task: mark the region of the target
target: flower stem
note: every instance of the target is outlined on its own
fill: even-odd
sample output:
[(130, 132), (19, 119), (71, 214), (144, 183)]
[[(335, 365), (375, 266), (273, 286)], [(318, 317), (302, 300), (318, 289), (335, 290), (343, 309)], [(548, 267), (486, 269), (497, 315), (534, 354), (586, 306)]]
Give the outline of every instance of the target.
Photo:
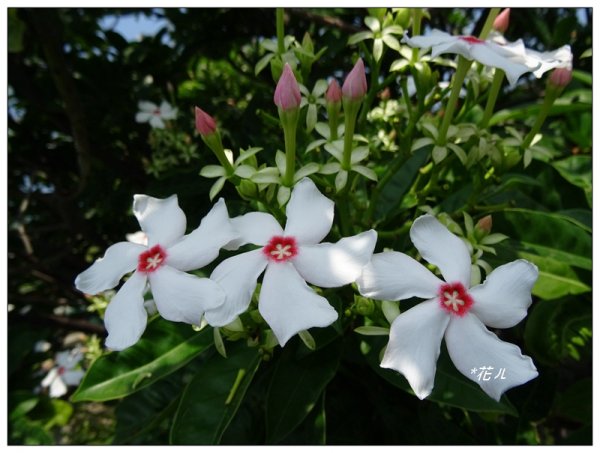
[[(412, 27), (412, 37), (420, 35), (421, 31), (421, 27), (422, 11), (420, 8), (416, 8), (413, 10)], [(412, 50), (411, 64), (416, 63), (418, 59), (419, 49), (415, 47)]]
[(351, 156), (353, 148), (352, 146), (355, 127), (358, 112), (360, 108), (361, 102), (360, 100), (353, 100), (344, 98), (343, 101), (345, 126), (344, 135), (344, 144), (342, 166), (342, 170), (350, 171), (351, 167)]
[(465, 59), (463, 56), (459, 56), (459, 61), (452, 82), (452, 88), (449, 99), (447, 103), (445, 112), (442, 124), (439, 130), (437, 143), (440, 147), (446, 144), (446, 135), (454, 114), (462, 85), (465, 77), (473, 61)]
[(491, 117), (493, 113), (496, 102), (505, 74), (503, 70), (496, 68), (494, 74), (492, 84), (489, 91), (486, 105), (483, 117), (480, 124), (480, 128), (486, 128)]
[(279, 112), (281, 123), (284, 133), (284, 137), (286, 160), (286, 166), (285, 173), (282, 180), (283, 185), (287, 187), (292, 187), (295, 172), (296, 138), (297, 123), (299, 116), (299, 109), (295, 108), (285, 111), (284, 112), (280, 107)]
[(541, 128), (554, 102), (558, 96), (561, 90), (554, 89), (548, 86), (546, 93), (543, 103), (539, 111), (535, 122), (527, 136), (525, 138), (521, 146), (523, 150), (527, 149), (531, 144), (534, 138)]
[(278, 54), (281, 55), (285, 52), (284, 40), (284, 12), (283, 8), (276, 8), (276, 32), (277, 36)]
[(499, 13), (500, 12), (500, 8), (495, 7), (497, 8), (491, 8), (485, 23), (479, 36), (479, 39), (485, 40), (490, 32), (493, 26), (494, 21)]
[(226, 172), (227, 177), (232, 176), (234, 172), (234, 168), (229, 161), (226, 156), (224, 150), (221, 140), (220, 134), (216, 131), (215, 133), (200, 136), (205, 143), (213, 152)]

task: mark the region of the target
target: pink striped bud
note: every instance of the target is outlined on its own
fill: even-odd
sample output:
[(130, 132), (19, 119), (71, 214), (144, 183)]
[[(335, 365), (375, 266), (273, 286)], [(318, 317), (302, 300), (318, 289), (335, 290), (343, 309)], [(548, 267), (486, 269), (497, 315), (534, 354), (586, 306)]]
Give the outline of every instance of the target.
[(510, 8), (505, 8), (495, 19), (493, 25), (493, 29), (501, 33), (505, 33), (508, 28), (510, 19)]
[(557, 87), (564, 88), (569, 84), (572, 79), (572, 68), (557, 68), (550, 74), (549, 82)]
[(353, 100), (360, 100), (367, 93), (367, 84), (365, 70), (362, 59), (359, 58), (355, 65), (344, 81), (342, 92), (344, 97)]
[(329, 84), (328, 88), (325, 94), (325, 98), (327, 102), (337, 102), (341, 101), (342, 97), (342, 92), (339, 84), (336, 79), (332, 79)]
[(212, 117), (201, 109), (195, 106), (195, 122), (197, 131), (203, 136), (209, 135), (215, 133), (217, 128), (214, 118)]
[(290, 110), (300, 106), (301, 99), (301, 95), (298, 84), (292, 70), (289, 65), (286, 63), (283, 70), (275, 90), (274, 99), (275, 104), (284, 111)]

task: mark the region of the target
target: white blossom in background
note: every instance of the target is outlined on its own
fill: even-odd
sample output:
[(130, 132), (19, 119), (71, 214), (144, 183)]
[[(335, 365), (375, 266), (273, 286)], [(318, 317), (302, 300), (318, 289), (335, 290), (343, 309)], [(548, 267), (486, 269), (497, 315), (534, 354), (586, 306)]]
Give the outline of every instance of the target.
[[(389, 341), (381, 364), (382, 368), (391, 368), (403, 374), (419, 399), (425, 399), (432, 391), (442, 338), (444, 338), (450, 358), (461, 373), (478, 384), (491, 397), (498, 401), (505, 391), (535, 378), (539, 374), (531, 359), (523, 355), (517, 346), (503, 341), (485, 327), (508, 328), (514, 326), (524, 318), (531, 303), (531, 290), (538, 277), (538, 268), (525, 260), (517, 260), (499, 267), (490, 273), (484, 283), (469, 288), (471, 279), (471, 258), (466, 244), (431, 215), (424, 215), (415, 220), (410, 231), (411, 240), (423, 258), (438, 268), (446, 281), (439, 278), (417, 261), (405, 254), (393, 251), (375, 254), (357, 282), (360, 293), (364, 296), (384, 300), (400, 300), (416, 297), (427, 300), (402, 313), (392, 322)], [(499, 378), (494, 379), (486, 374), (483, 380), (478, 370), (484, 367), (487, 372), (504, 370)]]
[(195, 230), (184, 236), (186, 228), (186, 218), (179, 206), (176, 194), (163, 200), (144, 195), (134, 195), (133, 212), (147, 238), (147, 245), (130, 242), (120, 242), (108, 248), (103, 258), (99, 259), (89, 268), (77, 276), (75, 283), (77, 289), (88, 294), (97, 294), (118, 285), (122, 277), (129, 272), (134, 271), (112, 299), (106, 309), (104, 323), (109, 334), (106, 340), (106, 346), (117, 351), (126, 348), (137, 342), (145, 329), (148, 317), (144, 302), (144, 294), (149, 283), (156, 308), (162, 317), (168, 320), (198, 325), (201, 321), (204, 311), (220, 306), (224, 300), (224, 294), (218, 284), (207, 278), (200, 278), (186, 272), (199, 269), (213, 261), (218, 255), (220, 248), (237, 237), (229, 219), (225, 203), (222, 199), (217, 202)]
[(296, 333), (314, 327), (325, 327), (333, 323), (338, 317), (336, 310), (321, 296), (308, 286), (306, 282), (325, 288), (337, 287), (354, 282), (372, 255), (376, 240), (376, 233), (373, 229), (351, 237), (344, 238), (335, 243), (320, 243), (330, 231), (334, 214), (334, 203), (321, 194), (311, 179), (303, 178), (294, 188), (286, 208), (287, 222), (284, 230), (272, 215), (260, 212), (254, 212), (232, 219), (232, 223), (239, 233), (240, 239), (227, 246), (234, 249), (249, 243), (262, 247), (224, 260), (213, 271), (211, 278), (220, 284), (226, 294), (226, 302), (220, 307), (206, 311), (205, 318), (212, 326), (225, 326), (248, 308), (259, 277), (265, 271), (257, 307), (282, 347)]
[(175, 119), (177, 115), (177, 108), (173, 108), (168, 102), (164, 101), (159, 106), (149, 101), (140, 101), (138, 104), (139, 111), (136, 115), (136, 122), (141, 123), (149, 122), (152, 128), (162, 129), (165, 128), (165, 121)]
[(55, 357), (55, 365), (41, 382), (41, 387), (49, 389), (49, 396), (55, 398), (61, 397), (67, 393), (68, 386), (77, 386), (80, 382), (85, 374), (80, 365), (83, 355), (79, 349), (73, 349), (75, 350), (58, 352)]

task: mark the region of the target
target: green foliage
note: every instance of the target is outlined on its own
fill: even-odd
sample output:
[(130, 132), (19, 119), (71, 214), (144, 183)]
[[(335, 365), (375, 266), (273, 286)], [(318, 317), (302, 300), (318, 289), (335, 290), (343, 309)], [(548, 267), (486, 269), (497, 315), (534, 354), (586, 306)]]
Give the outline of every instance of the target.
[[(540, 80), (525, 75), (515, 87), (502, 86), (488, 122), (482, 126), (494, 76), (488, 67), (473, 64), (466, 75), (454, 114), (448, 116), (448, 101), (457, 64), (454, 56), (409, 48), (400, 39), (436, 27), (457, 35), (470, 26), (476, 36), (486, 18), (487, 10), (459, 8), (284, 9), (277, 31), (275, 10), (258, 8), (72, 9), (8, 9), (8, 399), (9, 444), (296, 444), (446, 444), (590, 444), (592, 439), (592, 68), (591, 9), (559, 8), (513, 9), (506, 38), (543, 52), (569, 43), (574, 55), (573, 79), (547, 111), (547, 119), (526, 143), (544, 104), (547, 73)], [(333, 326), (304, 331), (280, 348), (254, 302), (233, 326), (197, 328), (153, 318), (138, 343), (122, 352), (103, 352), (103, 313), (112, 294), (83, 295), (73, 288), (74, 278), (109, 246), (139, 229), (131, 213), (132, 194), (145, 193), (161, 198), (177, 193), (191, 230), (217, 197), (224, 197), (231, 217), (254, 211), (270, 212), (281, 221), (292, 187), (281, 184), (287, 165), (283, 135), (273, 101), (274, 86), (285, 63), (292, 65), (303, 94), (296, 137), (293, 182), (309, 176), (337, 208), (328, 243), (373, 228), (379, 233), (376, 251), (397, 250), (418, 259), (408, 233), (415, 217), (432, 213), (468, 244), (477, 280), (483, 281), (494, 267), (522, 257), (540, 269), (527, 319), (500, 334), (532, 358), (540, 376), (494, 401), (455, 368), (444, 349), (438, 362), (434, 390), (424, 402), (415, 397), (404, 376), (378, 366), (392, 320), (416, 301), (378, 301), (359, 296), (354, 286), (319, 291), (339, 313)], [(360, 55), (368, 69), (368, 89), (357, 116), (355, 132), (326, 115), (324, 92), (331, 76), (341, 81)], [(72, 347), (69, 338), (85, 332), (86, 375), (76, 391), (54, 399), (39, 385), (51, 366), (52, 353)], [(193, 106), (198, 106), (214, 117), (233, 171), (232, 175), (194, 132)], [(171, 103), (179, 112), (162, 130), (135, 121), (139, 100)], [(164, 20), (156, 34), (128, 41), (115, 26), (121, 15)], [(206, 276), (230, 252), (225, 252), (201, 273)], [(37, 340), (48, 341), (50, 351), (34, 351)], [(487, 218), (487, 231), (477, 225)]]

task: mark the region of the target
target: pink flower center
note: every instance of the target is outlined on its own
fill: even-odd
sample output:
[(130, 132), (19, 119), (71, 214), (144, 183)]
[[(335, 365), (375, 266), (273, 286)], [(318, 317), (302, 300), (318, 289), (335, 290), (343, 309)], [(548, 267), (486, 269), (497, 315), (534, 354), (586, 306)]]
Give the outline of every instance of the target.
[(469, 43), (470, 44), (480, 44), (484, 43), (484, 41), (475, 37), (471, 36), (460, 36), (460, 39)]
[(464, 316), (470, 309), (473, 304), (473, 300), (464, 286), (458, 282), (453, 283), (446, 283), (440, 286), (439, 293), (440, 306), (445, 310), (457, 316)]
[(138, 261), (138, 265), (137, 270), (139, 271), (148, 273), (153, 272), (163, 265), (167, 256), (165, 251), (160, 245), (156, 245), (139, 255)]
[(61, 376), (66, 372), (66, 370), (64, 366), (60, 366), (57, 371), (58, 375)]
[(161, 113), (160, 108), (157, 108), (151, 113), (156, 116), (161, 116)]
[(285, 236), (273, 236), (267, 245), (263, 247), (263, 252), (269, 260), (277, 262), (284, 262), (289, 260), (298, 254), (298, 250), (295, 238), (291, 236), (283, 237)]

